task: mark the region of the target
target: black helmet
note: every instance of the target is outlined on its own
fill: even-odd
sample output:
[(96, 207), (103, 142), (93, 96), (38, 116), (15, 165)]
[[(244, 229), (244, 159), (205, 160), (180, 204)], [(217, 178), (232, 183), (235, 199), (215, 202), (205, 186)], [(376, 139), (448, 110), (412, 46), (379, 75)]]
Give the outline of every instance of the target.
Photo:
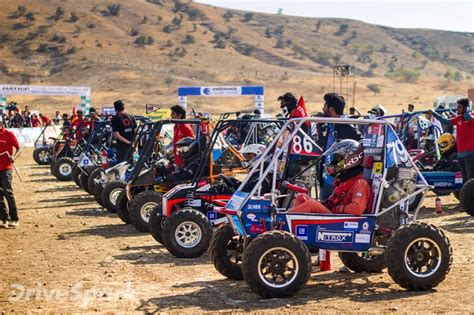
[(185, 137), (180, 140), (176, 143), (177, 149), (177, 151), (182, 158), (186, 160), (194, 156), (198, 153), (198, 144), (194, 138), (190, 137)]
[(363, 150), (363, 145), (357, 141), (350, 139), (346, 139), (335, 143), (323, 154), (327, 159), (326, 160), (325, 167), (327, 174), (336, 177), (343, 172), (351, 169), (357, 166), (362, 164), (364, 155)]

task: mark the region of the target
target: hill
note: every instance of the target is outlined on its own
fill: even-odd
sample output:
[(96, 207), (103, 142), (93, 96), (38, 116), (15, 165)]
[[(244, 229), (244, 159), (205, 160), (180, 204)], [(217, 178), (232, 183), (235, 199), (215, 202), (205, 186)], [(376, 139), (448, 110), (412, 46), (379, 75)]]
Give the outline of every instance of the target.
[[(87, 85), (93, 88), (93, 103), (99, 107), (121, 97), (138, 110), (145, 103), (170, 104), (176, 101), (175, 87), (179, 85), (209, 85), (262, 84), (266, 85), (267, 109), (276, 110), (275, 97), (282, 92), (290, 90), (307, 97), (311, 111), (320, 110), (322, 94), (333, 90), (332, 65), (342, 63), (354, 65), (357, 85), (356, 105), (364, 110), (378, 102), (392, 108), (411, 102), (427, 107), (431, 104), (435, 96), (446, 94), (465, 94), (474, 73), (474, 34), (433, 30), (397, 29), (369, 24), (354, 20), (306, 18), (228, 10), (191, 2), (158, 0), (115, 0), (111, 2), (87, 0), (79, 1), (45, 0), (16, 1), (3, 2), (0, 14), (0, 82), (16, 84), (73, 85)], [(213, 112), (251, 106), (252, 100), (232, 99), (221, 100), (197, 99), (192, 101), (198, 109)], [(70, 109), (71, 100), (29, 97), (16, 99), (33, 104), (46, 111)], [(353, 89), (352, 82), (342, 83), (343, 93)], [(340, 89), (339, 80), (334, 87)], [(351, 93), (346, 93), (351, 103)]]

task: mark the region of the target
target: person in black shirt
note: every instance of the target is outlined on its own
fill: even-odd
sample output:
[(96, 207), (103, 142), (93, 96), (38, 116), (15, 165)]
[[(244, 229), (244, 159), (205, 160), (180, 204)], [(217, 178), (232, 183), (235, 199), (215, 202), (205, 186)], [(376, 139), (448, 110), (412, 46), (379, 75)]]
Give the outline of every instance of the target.
[(121, 162), (125, 160), (126, 156), (133, 139), (137, 125), (135, 120), (133, 116), (125, 112), (125, 106), (122, 100), (118, 100), (114, 102), (114, 108), (116, 112), (115, 116), (112, 119), (112, 127), (116, 141), (116, 153), (117, 161)]

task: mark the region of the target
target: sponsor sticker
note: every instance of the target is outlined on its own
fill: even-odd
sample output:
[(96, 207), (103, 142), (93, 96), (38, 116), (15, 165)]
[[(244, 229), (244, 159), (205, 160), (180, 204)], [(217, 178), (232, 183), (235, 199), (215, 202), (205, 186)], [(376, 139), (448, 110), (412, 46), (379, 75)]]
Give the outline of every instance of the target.
[(297, 238), (301, 240), (307, 240), (308, 238), (308, 226), (306, 225), (296, 225), (295, 230), (296, 228), (296, 233), (295, 233)]
[(373, 165), (373, 174), (382, 174), (383, 166), (382, 162), (375, 162)]
[(344, 222), (344, 228), (347, 229), (358, 229), (359, 225), (358, 226), (358, 222)]
[(353, 232), (349, 232), (329, 231), (319, 231), (318, 229), (317, 236), (317, 241), (333, 243), (352, 243), (353, 241)]
[(370, 234), (355, 234), (355, 243), (370, 243)]
[(217, 213), (213, 211), (209, 211), (207, 214), (208, 219), (211, 221), (213, 221), (217, 219)]
[(252, 213), (249, 214), (248, 213), (246, 217), (250, 220), (253, 221), (259, 221), (256, 219), (256, 215)]

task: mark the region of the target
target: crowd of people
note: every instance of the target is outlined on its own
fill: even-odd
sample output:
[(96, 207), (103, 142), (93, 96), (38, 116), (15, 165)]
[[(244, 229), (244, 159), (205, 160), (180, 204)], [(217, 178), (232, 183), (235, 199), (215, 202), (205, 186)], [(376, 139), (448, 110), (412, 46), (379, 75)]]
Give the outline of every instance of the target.
[(41, 113), (37, 113), (36, 111), (30, 111), (29, 107), (27, 104), (22, 111), (16, 102), (11, 102), (6, 106), (5, 111), (0, 108), (0, 115), (2, 116), (4, 124), (6, 128), (20, 128), (37, 127), (41, 127), (54, 124), (55, 125), (60, 125), (62, 118), (60, 111), (56, 111), (53, 118), (48, 117), (48, 116)]

